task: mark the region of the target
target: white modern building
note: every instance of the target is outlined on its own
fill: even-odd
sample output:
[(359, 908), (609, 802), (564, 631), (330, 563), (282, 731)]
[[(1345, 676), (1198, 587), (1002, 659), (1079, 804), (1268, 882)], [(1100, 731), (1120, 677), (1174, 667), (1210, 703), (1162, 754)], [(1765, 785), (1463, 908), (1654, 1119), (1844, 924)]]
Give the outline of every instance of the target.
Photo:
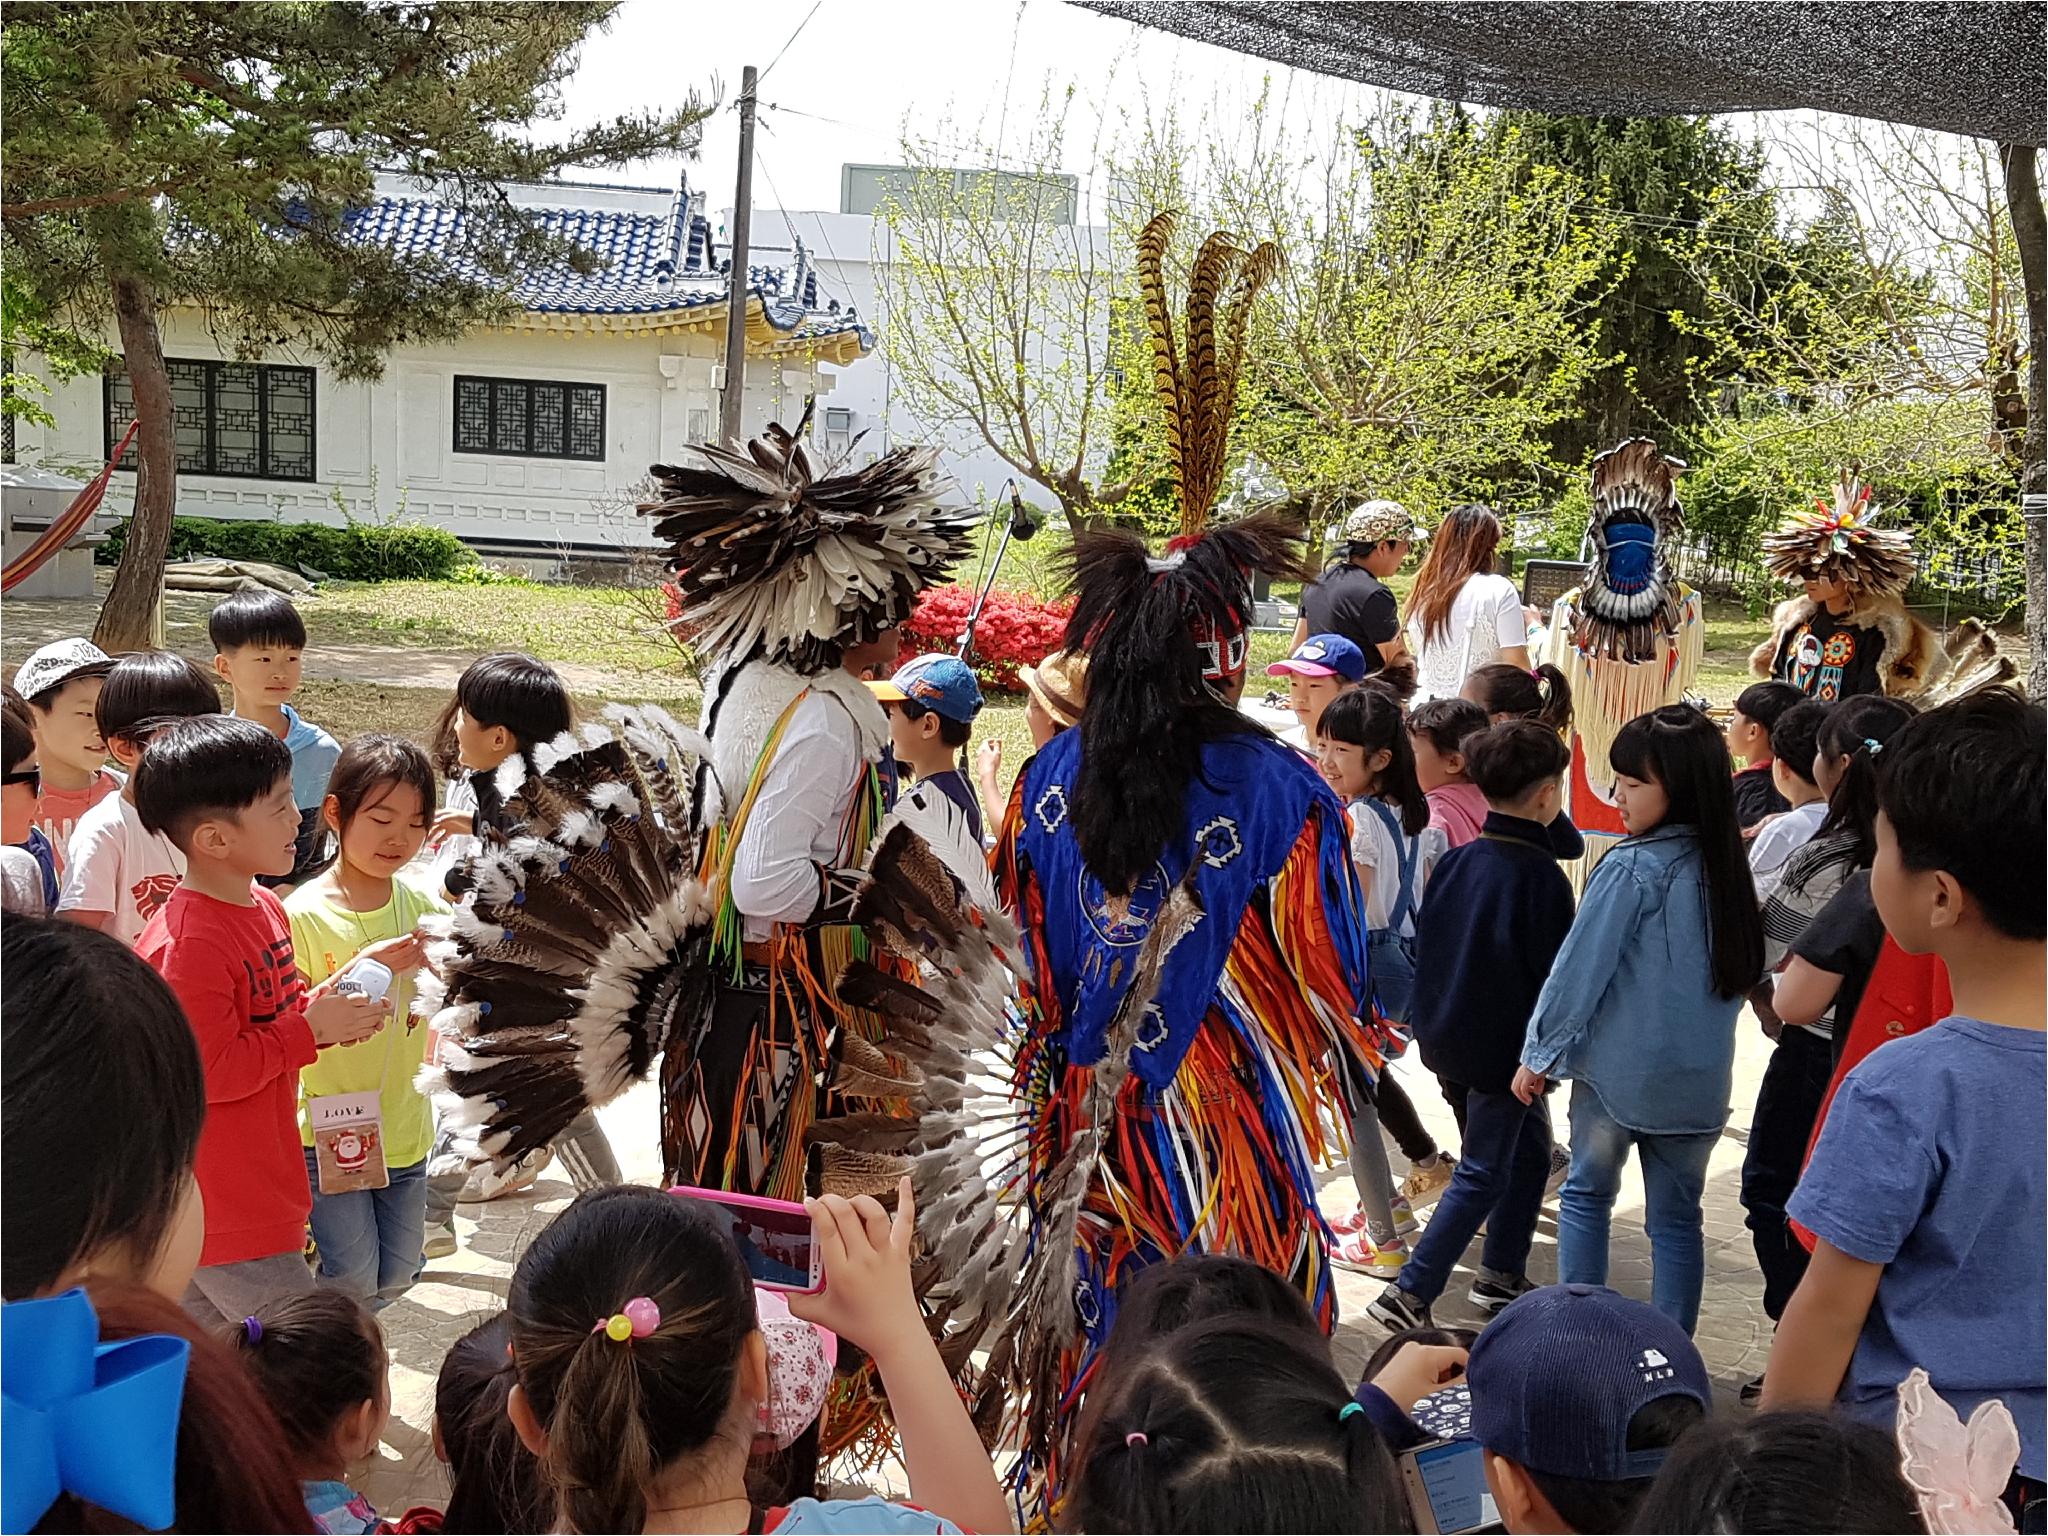
[[(649, 468), (715, 436), (722, 388), (730, 209), (707, 213), (704, 194), (685, 183), (674, 189), (567, 183), (511, 188), (515, 201), (607, 263), (589, 276), (563, 269), (524, 282), (518, 315), (447, 345), (397, 348), (376, 383), (341, 382), (311, 354), (242, 362), (223, 352), (199, 310), (173, 309), (161, 318), (177, 413), (180, 516), (330, 521), (401, 516), (442, 526), (494, 555), (608, 554), (648, 543), (647, 523), (632, 510)], [(945, 469), (966, 499), (992, 498), (1011, 470), (982, 442), (933, 434), (895, 399), (891, 369), (876, 344), (886, 298), (887, 232), (869, 212), (797, 212), (757, 207), (752, 222), (743, 430), (752, 435), (771, 419), (794, 424), (809, 396), (817, 399), (812, 439), (827, 456), (850, 449), (862, 461), (902, 442), (938, 441)], [(15, 422), (14, 461), (89, 474), (104, 462), (132, 417), (132, 398), (118, 366), (106, 377), (56, 384), (48, 401), (55, 428)], [(462, 214), (411, 183), (382, 177), (376, 202), (356, 216), (358, 236), (405, 250), (448, 249)], [(133, 498), (133, 474), (116, 473), (103, 510), (124, 517)]]

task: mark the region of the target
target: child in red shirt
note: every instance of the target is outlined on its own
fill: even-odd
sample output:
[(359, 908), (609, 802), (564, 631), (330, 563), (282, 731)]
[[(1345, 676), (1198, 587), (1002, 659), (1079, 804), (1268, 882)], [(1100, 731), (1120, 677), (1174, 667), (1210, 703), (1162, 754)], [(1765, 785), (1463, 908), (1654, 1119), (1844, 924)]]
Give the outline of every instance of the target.
[(322, 1047), (365, 1039), (382, 1027), (385, 1004), (320, 988), (309, 994), (296, 968), (287, 918), (275, 897), (252, 883), (255, 875), (288, 873), (295, 855), (299, 816), (292, 797), (290, 752), (277, 737), (251, 721), (198, 716), (153, 735), (134, 776), (135, 805), (144, 828), (167, 837), (186, 858), (186, 875), (137, 940), (137, 953), (161, 973), (178, 998), (198, 1041), (209, 1103), (196, 1164), (206, 1212), (206, 1240), (184, 1305), (203, 1322), (236, 1322), (276, 1295), (312, 1288), (302, 1253), (311, 1198), (296, 1115), (298, 1075)]

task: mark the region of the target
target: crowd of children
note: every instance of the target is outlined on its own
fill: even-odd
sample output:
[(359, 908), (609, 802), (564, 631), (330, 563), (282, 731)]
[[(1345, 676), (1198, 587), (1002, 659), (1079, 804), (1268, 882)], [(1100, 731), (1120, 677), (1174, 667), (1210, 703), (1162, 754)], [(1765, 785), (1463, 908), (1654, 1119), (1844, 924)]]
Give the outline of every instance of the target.
[[(1572, 698), (1562, 673), (1496, 660), (1410, 710), (1401, 669), (1371, 670), (1351, 640), (1308, 634), (1284, 663), (1301, 748), (1346, 805), (1369, 938), (1376, 1045), (1390, 1062), (1412, 1049), (1454, 1112), (1460, 1145), (1438, 1147), (1390, 1070), (1353, 1085), (1355, 1213), (1335, 1219), (1335, 1262), (1389, 1281), (1367, 1311), (1394, 1339), (1350, 1382), (1298, 1290), (1246, 1261), (1213, 1255), (1147, 1267), (1124, 1293), (1063, 1458), (1055, 1520), (1067, 1530), (1415, 1530), (1419, 1448), (1476, 1441), (1496, 1516), (1508, 1531), (1943, 1529), (1943, 1507), (2042, 1530), (2044, 1251), (2043, 713), (2002, 690), (1924, 713), (1877, 696), (1819, 705), (1776, 683), (1746, 689), (1725, 733), (1689, 704), (1630, 721), (1610, 749), (1625, 837), (1593, 867), (1576, 908), (1563, 867), (1584, 845), (1562, 809)], [(214, 614), (215, 677), (168, 652), (110, 658), (80, 639), (43, 647), (19, 671), (5, 701), (4, 1283), (10, 1359), (85, 1306), (101, 1341), (174, 1340), (184, 1411), (131, 1454), (170, 1469), (177, 1530), (999, 1531), (1015, 1514), (912, 1295), (913, 1203), (810, 1201), (827, 1285), (782, 1305), (758, 1295), (725, 1225), (700, 1203), (626, 1185), (592, 1115), (555, 1146), (582, 1193), (519, 1256), (504, 1310), (466, 1333), (440, 1370), (433, 1437), (453, 1488), (447, 1507), (384, 1521), (348, 1483), (390, 1414), (389, 1357), (376, 1315), (454, 1242), (450, 1217), (468, 1176), (414, 1080), (435, 1047), (410, 1006), (427, 917), (462, 906), (456, 839), (517, 836), (508, 799), (575, 714), (561, 677), (530, 656), (487, 656), (464, 672), (430, 753), (392, 734), (336, 741), (294, 711), (306, 630), (286, 599), (231, 597)], [(1775, 1043), (1751, 1122), (1741, 1186), (1775, 1337), (1755, 1422), (1719, 1415), (1693, 1333), (1705, 1278), (1702, 1190), (1730, 1113), (1738, 1015), (1747, 999)], [(910, 1499), (820, 1499), (760, 1477), (760, 1458), (818, 1410), (833, 1336), (873, 1363), (897, 1430)], [(889, 715), (895, 772), (928, 788), (975, 852), (1000, 808), (997, 752), (961, 769), (983, 697), (955, 657), (918, 656), (872, 687)], [(1988, 1492), (1937, 1454), (1946, 1421), (1996, 1402), (2017, 1426), (2018, 1457)], [(1610, 1220), (1630, 1156), (1640, 1164), (1653, 1269), (1648, 1304), (1607, 1288)], [(1086, 708), (1086, 659), (1053, 655), (1026, 673), (1039, 746)], [(1475, 1338), (1437, 1329), (1431, 1310), (1483, 1231), (1469, 1301), (1492, 1320)], [(104, 1528), (88, 1488), (59, 1481), (23, 1522), (45, 1530)], [(1527, 1272), (1541, 1206), (1556, 1194), (1559, 1284), (1540, 1288)], [(1869, 1016), (1916, 986), (1943, 1002), (1908, 1027)]]

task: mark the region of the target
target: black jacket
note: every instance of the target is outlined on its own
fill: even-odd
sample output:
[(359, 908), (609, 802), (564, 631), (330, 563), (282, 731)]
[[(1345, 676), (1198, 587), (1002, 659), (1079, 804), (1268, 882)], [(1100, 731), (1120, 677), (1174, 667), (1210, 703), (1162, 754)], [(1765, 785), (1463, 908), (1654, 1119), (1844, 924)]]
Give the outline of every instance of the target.
[(1409, 1019), (1425, 1065), (1440, 1078), (1486, 1092), (1505, 1092), (1511, 1084), (1535, 1002), (1573, 921), (1573, 896), (1546, 828), (1526, 820), (1490, 811), (1480, 837), (1445, 854), (1433, 871), (1417, 926), (1414, 988)]

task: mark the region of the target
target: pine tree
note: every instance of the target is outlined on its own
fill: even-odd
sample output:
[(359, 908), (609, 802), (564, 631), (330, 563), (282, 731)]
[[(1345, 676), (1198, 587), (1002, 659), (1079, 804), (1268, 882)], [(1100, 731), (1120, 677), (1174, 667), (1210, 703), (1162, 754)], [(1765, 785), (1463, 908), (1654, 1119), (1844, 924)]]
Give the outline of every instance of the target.
[[(344, 379), (375, 378), (394, 345), (454, 339), (476, 320), (504, 311), (513, 275), (555, 261), (587, 269), (593, 258), (547, 237), (507, 199), (502, 183), (691, 149), (706, 108), (693, 93), (671, 111), (629, 114), (552, 140), (528, 133), (532, 123), (560, 115), (559, 93), (585, 37), (612, 17), (617, 0), (565, 3), (88, 3), (10, 4), (0, 54), (8, 133), (0, 216), (10, 295), (43, 321), (89, 336), (113, 320), (141, 422), (134, 515), (120, 568), (94, 637), (109, 650), (145, 644), (153, 630), (176, 495), (176, 445), (158, 315), (167, 305), (204, 305), (216, 333), (243, 358), (288, 345), (314, 350)], [(380, 169), (427, 181), (465, 213), (463, 250), (420, 257), (348, 239), (344, 215), (369, 200)]]

